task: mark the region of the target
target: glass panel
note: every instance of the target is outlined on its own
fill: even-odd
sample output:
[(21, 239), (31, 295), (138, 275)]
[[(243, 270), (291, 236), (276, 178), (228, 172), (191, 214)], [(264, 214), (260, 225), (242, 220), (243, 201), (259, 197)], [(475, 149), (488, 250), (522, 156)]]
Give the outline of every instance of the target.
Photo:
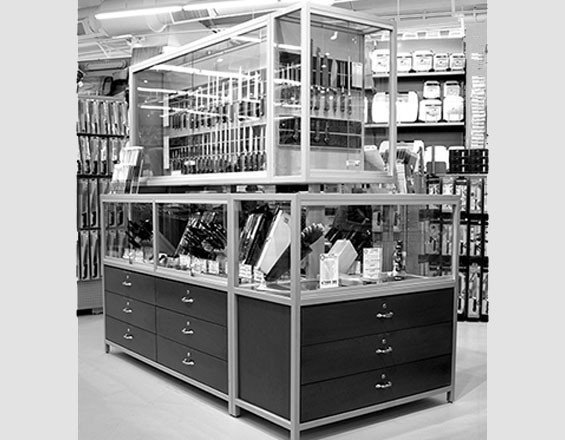
[(265, 168), (266, 74), (266, 27), (220, 42), (151, 67), (135, 74), (136, 112), (137, 135), (133, 142), (145, 147), (152, 175), (169, 175), (219, 173), (237, 171), (257, 171)]
[[(389, 160), (390, 110), (389, 88), (390, 84), (390, 31), (378, 31), (365, 36), (365, 55), (368, 59), (366, 66), (370, 72), (366, 77), (364, 122), (365, 126), (365, 160), (364, 165), (366, 171), (390, 171)], [(407, 120), (416, 119), (418, 110), (418, 100), (414, 93), (407, 93), (402, 94), (405, 106), (400, 108), (400, 116)], [(400, 60), (397, 66), (400, 70)]]
[(187, 272), (192, 275), (208, 274), (224, 278), (226, 277), (226, 243), (227, 239), (226, 224), (226, 204), (170, 203), (158, 204), (158, 216), (159, 234), (157, 238), (158, 266)]
[(365, 165), (364, 145), (368, 145), (364, 138), (364, 124), (367, 120), (368, 108), (368, 99), (367, 94), (372, 82), (369, 58), (366, 53), (366, 48), (372, 36), (368, 32), (386, 33), (379, 28), (360, 25), (342, 20), (313, 14), (311, 26), (312, 76), (312, 92), (310, 132), (310, 161), (312, 169), (323, 170), (348, 170), (352, 171), (375, 170), (385, 170), (374, 147), (369, 149), (369, 164)]
[(275, 175), (299, 175), (301, 171), (300, 132), (301, 110), (301, 57), (302, 47), (301, 42), (300, 13), (296, 12), (276, 19), (274, 29), (275, 54), (274, 58), (275, 68), (274, 90), (275, 94), (275, 137), (278, 141), (276, 150)]
[(104, 256), (114, 258), (126, 261), (130, 263), (153, 264), (153, 238), (152, 207), (152, 203), (133, 203), (118, 202), (114, 203), (104, 203), (105, 238), (106, 244)]
[(239, 213), (239, 221), (238, 276), (238, 284), (252, 288), (263, 288), (266, 282), (289, 282), (291, 230), (290, 221), (290, 202), (275, 202), (267, 201), (242, 201)]

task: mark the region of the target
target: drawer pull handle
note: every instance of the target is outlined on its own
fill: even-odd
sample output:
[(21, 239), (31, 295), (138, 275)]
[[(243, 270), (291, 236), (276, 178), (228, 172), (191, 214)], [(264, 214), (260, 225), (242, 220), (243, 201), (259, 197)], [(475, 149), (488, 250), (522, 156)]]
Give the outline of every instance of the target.
[(181, 300), (184, 304), (185, 303), (191, 304), (194, 303), (194, 299), (190, 297), (184, 296), (181, 299)]
[(389, 319), (393, 317), (394, 313), (391, 311), (383, 314), (381, 313), (377, 313), (376, 316), (379, 319)]
[(182, 333), (186, 335), (190, 335), (194, 334), (194, 331), (192, 329), (184, 328), (181, 331)]
[(391, 346), (388, 347), (384, 349), (378, 348), (380, 349), (376, 349), (376, 354), (384, 354), (391, 353), (393, 350)]
[(184, 358), (182, 361), (183, 364), (187, 366), (194, 366), (195, 364), (195, 362), (191, 360), (187, 359), (189, 358)]
[(392, 382), (390, 381), (385, 382), (387, 383), (377, 383), (375, 386), (376, 389), (383, 389), (390, 388), (392, 386)]
[(133, 312), (133, 311), (134, 310), (129, 307), (124, 307), (122, 310), (123, 313), (130, 314)]
[(124, 281), (123, 280), (122, 285), (126, 287), (131, 287), (132, 285), (133, 284), (129, 281)]
[(135, 337), (134, 336), (128, 333), (127, 333), (123, 335), (123, 338), (127, 340), (131, 340)]

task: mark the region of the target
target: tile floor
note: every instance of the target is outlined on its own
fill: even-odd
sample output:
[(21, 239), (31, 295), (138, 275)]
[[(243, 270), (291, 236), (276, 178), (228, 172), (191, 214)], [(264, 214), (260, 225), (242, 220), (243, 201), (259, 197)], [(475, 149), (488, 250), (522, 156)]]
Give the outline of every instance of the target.
[[(243, 410), (240, 418), (231, 417), (227, 412), (227, 403), (139, 361), (114, 348), (107, 355), (104, 351), (102, 315), (78, 315), (78, 440), (285, 440), (289, 438), (288, 431)], [(306, 431), (301, 434), (302, 440), (478, 440), (487, 439), (487, 323), (459, 322), (458, 327), (458, 342), (456, 384), (456, 402), (446, 404), (445, 395), (423, 400), (369, 415)]]

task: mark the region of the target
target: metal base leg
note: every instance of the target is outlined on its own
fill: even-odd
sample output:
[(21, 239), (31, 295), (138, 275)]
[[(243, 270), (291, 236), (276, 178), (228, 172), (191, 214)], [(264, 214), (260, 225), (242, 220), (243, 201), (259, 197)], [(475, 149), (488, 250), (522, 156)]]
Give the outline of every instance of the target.
[(453, 391), (449, 391), (448, 393), (447, 391), (447, 402), (452, 403), (453, 403), (455, 399), (454, 398), (454, 393)]
[(104, 343), (106, 344), (104, 344), (105, 353), (109, 353), (110, 352), (110, 348), (109, 344)]
[(239, 406), (233, 405), (233, 408), (231, 405), (227, 405), (229, 406), (228, 409), (229, 414), (233, 417), (240, 417), (241, 413), (241, 410)]
[(300, 430), (296, 429), (291, 429), (290, 432), (290, 440), (299, 440), (300, 438)]

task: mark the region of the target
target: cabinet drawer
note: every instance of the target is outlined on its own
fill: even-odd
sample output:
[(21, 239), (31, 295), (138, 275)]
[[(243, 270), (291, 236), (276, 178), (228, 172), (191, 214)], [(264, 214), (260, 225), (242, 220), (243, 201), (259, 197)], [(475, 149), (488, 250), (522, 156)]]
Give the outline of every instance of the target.
[(105, 266), (104, 277), (105, 290), (120, 294), (126, 296), (144, 301), (148, 303), (155, 304), (155, 281), (154, 277), (137, 273), (132, 271)]
[(221, 325), (227, 326), (227, 297), (225, 292), (199, 286), (158, 278), (156, 280), (156, 295), (157, 305), (162, 307)]
[(155, 306), (127, 297), (115, 294), (110, 292), (105, 292), (105, 313), (110, 316), (148, 331), (155, 333)]
[(452, 350), (452, 322), (447, 322), (436, 325), (383, 333), (351, 339), (335, 341), (307, 346), (303, 348), (301, 357), (302, 367), (302, 384), (310, 383), (400, 364), (443, 355), (450, 354)]
[(302, 344), (306, 345), (345, 339), (414, 327), (418, 327), (453, 320), (453, 289), (443, 289), (442, 290), (430, 291), (407, 294), (401, 294), (363, 300), (348, 301), (323, 305), (306, 306), (302, 310)]
[(167, 339), (157, 336), (157, 361), (163, 365), (222, 392), (227, 394), (227, 363), (213, 356), (208, 355), (202, 352)]
[(304, 422), (381, 403), (450, 385), (451, 377), (451, 356), (442, 356), (436, 358), (380, 369), (336, 379), (313, 383), (301, 387), (301, 421)]
[(152, 333), (127, 323), (120, 321), (109, 316), (105, 316), (106, 334), (106, 338), (111, 341), (123, 347), (133, 351), (152, 360), (156, 360), (156, 336)]
[(227, 332), (225, 327), (186, 315), (164, 309), (157, 308), (157, 332), (159, 335), (225, 360), (227, 359)]

